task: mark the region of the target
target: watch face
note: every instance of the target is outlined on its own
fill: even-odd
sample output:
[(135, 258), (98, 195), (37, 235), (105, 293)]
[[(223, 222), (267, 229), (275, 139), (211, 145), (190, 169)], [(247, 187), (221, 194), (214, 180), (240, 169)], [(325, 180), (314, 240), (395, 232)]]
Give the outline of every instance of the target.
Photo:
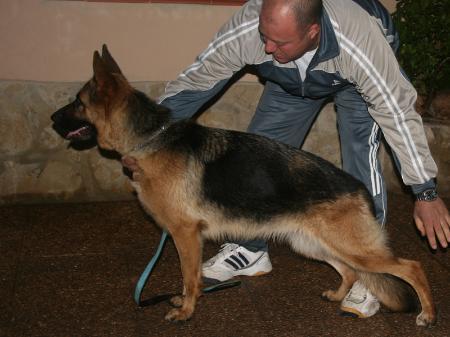
[(423, 192), (416, 195), (416, 199), (422, 201), (433, 201), (437, 199), (437, 191), (434, 189), (424, 190)]

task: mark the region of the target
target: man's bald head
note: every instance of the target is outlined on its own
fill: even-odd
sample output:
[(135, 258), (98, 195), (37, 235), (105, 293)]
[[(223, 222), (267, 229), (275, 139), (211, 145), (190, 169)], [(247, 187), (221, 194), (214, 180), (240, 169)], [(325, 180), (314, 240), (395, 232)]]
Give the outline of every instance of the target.
[(310, 25), (319, 23), (322, 13), (322, 0), (264, 0), (262, 5), (261, 14), (268, 18), (271, 20), (283, 20), (289, 17), (294, 18), (299, 28), (300, 27), (305, 27)]
[(260, 14), (259, 27), (261, 38), (265, 46), (265, 53), (273, 55), (274, 59), (281, 63), (285, 63), (296, 60), (306, 53), (318, 47), (320, 38), (320, 19), (322, 11), (322, 0), (264, 0)]

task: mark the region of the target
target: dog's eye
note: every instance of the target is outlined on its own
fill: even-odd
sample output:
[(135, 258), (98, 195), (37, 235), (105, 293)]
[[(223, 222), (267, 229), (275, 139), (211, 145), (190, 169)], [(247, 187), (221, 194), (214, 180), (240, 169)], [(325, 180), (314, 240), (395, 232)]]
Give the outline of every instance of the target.
[(82, 112), (84, 109), (84, 105), (80, 98), (79, 99), (78, 95), (73, 103), (75, 108), (78, 112)]

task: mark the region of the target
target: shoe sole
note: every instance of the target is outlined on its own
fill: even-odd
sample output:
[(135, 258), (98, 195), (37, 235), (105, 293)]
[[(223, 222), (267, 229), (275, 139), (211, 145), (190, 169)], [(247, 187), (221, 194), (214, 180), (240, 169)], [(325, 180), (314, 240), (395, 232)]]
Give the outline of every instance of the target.
[(257, 276), (262, 276), (270, 273), (270, 271), (259, 271), (252, 275), (243, 275), (246, 276), (254, 277)]
[(366, 318), (371, 317), (366, 315), (353, 308), (347, 307), (342, 307), (340, 308), (341, 312), (341, 315), (345, 317), (360, 318)]

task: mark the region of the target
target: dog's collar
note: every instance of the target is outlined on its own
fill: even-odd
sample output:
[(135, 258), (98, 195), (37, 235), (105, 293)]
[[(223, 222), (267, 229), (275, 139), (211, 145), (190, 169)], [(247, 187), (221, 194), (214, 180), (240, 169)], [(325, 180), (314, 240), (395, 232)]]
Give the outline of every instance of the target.
[(150, 138), (147, 138), (145, 141), (134, 146), (131, 152), (139, 151), (143, 149), (152, 143), (155, 139), (156, 138), (168, 129), (170, 125), (170, 123), (168, 123), (163, 125), (160, 128), (150, 136)]

